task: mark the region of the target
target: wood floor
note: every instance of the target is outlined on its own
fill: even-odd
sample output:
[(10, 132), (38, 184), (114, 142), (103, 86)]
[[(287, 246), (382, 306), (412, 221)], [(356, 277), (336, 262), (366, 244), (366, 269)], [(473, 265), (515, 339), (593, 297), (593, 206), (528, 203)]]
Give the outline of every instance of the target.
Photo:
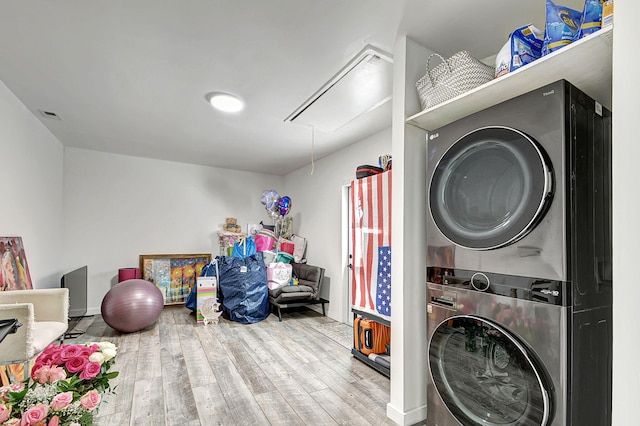
[(87, 331), (83, 336), (65, 342), (110, 341), (119, 346), (114, 370), (120, 371), (115, 394), (106, 396), (95, 419), (95, 425), (203, 425), (395, 425), (386, 416), (386, 405), (389, 399), (389, 379), (352, 357), (344, 339), (331, 338), (318, 330), (332, 323), (339, 328), (339, 324), (327, 317), (306, 308), (283, 313), (283, 321), (279, 323), (275, 313), (260, 323), (245, 325), (225, 320), (217, 324), (196, 324), (195, 317), (188, 308), (165, 308), (158, 322), (142, 332), (123, 334), (112, 329), (98, 316), (84, 318), (75, 328)]

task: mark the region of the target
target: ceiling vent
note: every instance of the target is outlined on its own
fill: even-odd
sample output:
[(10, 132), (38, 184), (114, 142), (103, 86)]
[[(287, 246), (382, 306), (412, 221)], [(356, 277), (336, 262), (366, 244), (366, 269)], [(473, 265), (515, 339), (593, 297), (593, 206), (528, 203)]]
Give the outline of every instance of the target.
[(334, 76), (313, 95), (284, 120), (290, 122), (307, 125), (324, 132), (333, 132), (362, 115), (374, 109), (391, 100), (392, 90), (392, 71), (393, 67), (391, 55), (371, 46), (366, 46)]
[(60, 120), (61, 120), (61, 117), (57, 114), (54, 112), (38, 109), (39, 113), (44, 117), (49, 119)]

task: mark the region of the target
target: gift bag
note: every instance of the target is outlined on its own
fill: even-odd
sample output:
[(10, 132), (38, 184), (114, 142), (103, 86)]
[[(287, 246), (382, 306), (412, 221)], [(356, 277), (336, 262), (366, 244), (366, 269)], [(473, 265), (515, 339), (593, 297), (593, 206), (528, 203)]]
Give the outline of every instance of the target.
[(266, 229), (259, 229), (253, 237), (255, 242), (257, 252), (261, 252), (271, 250), (274, 248), (276, 239), (273, 231)]
[(248, 237), (246, 238), (242, 238), (235, 242), (233, 246), (232, 253), (232, 257), (240, 258), (242, 259), (253, 255), (257, 252), (256, 248), (256, 244), (252, 237)]
[(215, 276), (203, 276), (197, 277), (196, 285), (197, 291), (196, 295), (197, 305), (196, 315), (197, 323), (203, 323), (216, 322), (221, 313), (217, 297), (218, 281), (217, 273)]
[(305, 252), (307, 243), (305, 238), (294, 234), (291, 238), (292, 243), (293, 241), (294, 247), (293, 254), (295, 262), (299, 263), (304, 257)]
[(280, 238), (279, 243), (279, 251), (281, 252), (285, 252), (289, 254), (293, 255), (295, 246), (294, 245), (292, 241), (282, 238)]
[(274, 290), (284, 286), (289, 285), (292, 277), (292, 265), (281, 262), (275, 263), (270, 263), (267, 268), (267, 276), (268, 286), (269, 290)]

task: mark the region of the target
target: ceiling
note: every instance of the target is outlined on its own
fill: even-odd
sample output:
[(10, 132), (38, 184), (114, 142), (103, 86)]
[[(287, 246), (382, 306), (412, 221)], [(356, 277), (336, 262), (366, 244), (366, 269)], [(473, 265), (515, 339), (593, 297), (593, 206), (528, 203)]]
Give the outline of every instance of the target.
[[(7, 0), (0, 3), (0, 80), (37, 116), (64, 145), (114, 153), (271, 174), (284, 175), (322, 157), (391, 125), (390, 101), (332, 132), (314, 131), (308, 126), (284, 121), (368, 44), (391, 54), (398, 34), (406, 34), (445, 56), (464, 49), (481, 59), (492, 59), (513, 29), (531, 23), (544, 29), (545, 2), (541, 0), (479, 2), (464, 0), (199, 0), (182, 1), (168, 0), (24, 0)], [(247, 103), (243, 111), (233, 114), (218, 113), (205, 101), (205, 95), (216, 90), (237, 95)], [(566, 0), (562, 4), (582, 10), (583, 0)], [(40, 111), (54, 112), (60, 119), (46, 118)]]

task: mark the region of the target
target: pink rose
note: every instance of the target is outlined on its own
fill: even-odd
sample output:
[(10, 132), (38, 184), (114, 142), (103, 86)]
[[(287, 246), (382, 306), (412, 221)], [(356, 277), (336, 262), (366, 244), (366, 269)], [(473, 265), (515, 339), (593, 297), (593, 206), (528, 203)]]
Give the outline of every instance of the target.
[(87, 358), (93, 353), (96, 351), (93, 347), (82, 346), (79, 352), (82, 356), (86, 356)]
[(42, 354), (50, 356), (57, 353), (60, 349), (60, 345), (53, 343), (51, 343), (43, 350)]
[(8, 386), (11, 392), (21, 392), (25, 387), (25, 383), (23, 382), (16, 382), (18, 383), (13, 383), (9, 385)]
[(33, 380), (39, 383), (39, 384), (43, 384), (48, 382), (50, 367), (45, 365), (45, 366), (40, 367), (34, 374), (33, 372)]
[(46, 364), (60, 364), (60, 355), (63, 345), (51, 344), (36, 358), (36, 363), (41, 362), (39, 363)]
[(60, 410), (66, 408), (73, 400), (73, 391), (69, 391), (58, 394), (52, 399), (51, 404), (51, 409), (56, 410)]
[(62, 346), (62, 350), (60, 354), (61, 359), (66, 362), (67, 361), (73, 358), (80, 356), (82, 352), (82, 346), (80, 345), (68, 344)]
[(7, 394), (10, 392), (20, 392), (24, 389), (25, 385), (24, 382), (17, 382), (0, 388), (0, 400), (5, 401), (7, 400)]
[(82, 371), (88, 362), (88, 358), (80, 356), (78, 356), (70, 359), (66, 361), (65, 366), (67, 370), (71, 373), (76, 373)]
[(4, 404), (0, 404), (0, 423), (7, 421), (11, 413), (11, 406), (8, 407)]
[(49, 407), (45, 404), (37, 404), (31, 408), (26, 411), (22, 416), (20, 426), (28, 426), (35, 425), (45, 420), (48, 413)]
[(32, 373), (32, 379), (40, 384), (49, 383), (53, 383), (59, 380), (66, 379), (67, 375), (65, 370), (61, 367), (54, 365), (52, 366), (42, 366), (33, 372)]
[(54, 415), (49, 422), (47, 426), (58, 426), (59, 424), (59, 417), (56, 415)]
[(49, 383), (53, 383), (59, 380), (63, 380), (67, 378), (67, 374), (63, 367), (53, 366), (49, 368)]
[(31, 377), (35, 382), (35, 373), (43, 367), (43, 366), (48, 365), (48, 364), (37, 361), (36, 361), (32, 367), (31, 372)]
[(95, 377), (99, 374), (101, 370), (101, 366), (99, 363), (95, 362), (88, 362), (79, 377), (82, 379), (87, 380), (93, 379)]
[(95, 390), (91, 390), (84, 395), (80, 398), (80, 402), (82, 407), (88, 410), (92, 410), (98, 407), (101, 401), (101, 397), (99, 393)]

